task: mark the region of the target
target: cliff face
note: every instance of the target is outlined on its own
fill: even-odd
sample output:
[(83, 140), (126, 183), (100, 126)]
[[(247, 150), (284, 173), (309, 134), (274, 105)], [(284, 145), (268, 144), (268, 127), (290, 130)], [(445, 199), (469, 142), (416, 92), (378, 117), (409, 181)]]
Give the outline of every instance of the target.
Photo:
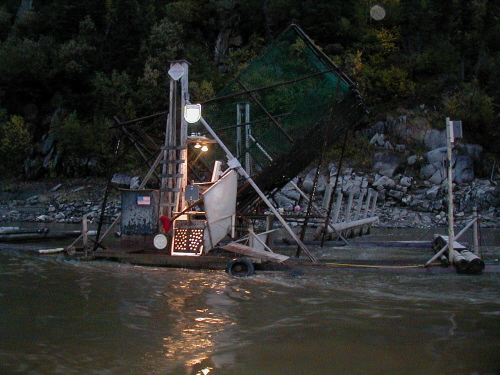
[[(398, 118), (379, 122), (356, 132), (350, 142), (350, 146), (342, 161), (342, 169), (338, 171), (340, 158), (321, 170), (316, 186), (317, 202), (320, 206), (325, 200), (325, 195), (330, 194), (335, 186), (342, 194), (346, 202), (352, 193), (355, 199), (370, 190), (377, 195), (377, 214), (380, 219), (380, 225), (390, 227), (443, 225), (446, 221), (447, 204), (446, 131), (434, 129), (422, 117), (405, 115)], [(483, 217), (483, 225), (497, 227), (500, 223), (500, 170), (497, 164), (488, 158), (480, 145), (471, 144), (458, 140), (454, 146), (452, 163), (453, 169), (453, 183), (455, 214), (458, 222), (469, 220), (475, 206)], [(287, 186), (277, 197), (278, 204), (290, 210), (302, 200)], [(298, 180), (303, 190), (311, 193), (317, 169), (313, 168), (304, 172)]]

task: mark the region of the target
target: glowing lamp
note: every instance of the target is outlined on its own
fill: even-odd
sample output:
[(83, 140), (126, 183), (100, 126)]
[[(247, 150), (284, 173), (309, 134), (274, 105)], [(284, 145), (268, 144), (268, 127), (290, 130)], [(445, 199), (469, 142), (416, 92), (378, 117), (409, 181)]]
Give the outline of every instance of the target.
[(201, 117), (201, 104), (186, 104), (184, 108), (184, 119), (189, 123), (194, 123), (198, 121)]

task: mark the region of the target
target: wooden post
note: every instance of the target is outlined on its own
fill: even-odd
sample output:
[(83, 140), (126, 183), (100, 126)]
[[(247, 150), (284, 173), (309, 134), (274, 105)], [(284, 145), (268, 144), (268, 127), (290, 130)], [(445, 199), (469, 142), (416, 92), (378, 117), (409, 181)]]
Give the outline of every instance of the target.
[(449, 256), (450, 263), (453, 264), (453, 258), (454, 254), (453, 250), (454, 236), (454, 217), (453, 213), (454, 209), (453, 204), (453, 190), (452, 192), (453, 184), (452, 161), (453, 133), (453, 124), (450, 120), (450, 118), (446, 118), (447, 142), (447, 182), (448, 192), (447, 196), (448, 198), (448, 234), (449, 240), (448, 244)]
[(363, 189), (360, 194), (356, 205), (356, 209), (353, 220), (355, 221), (358, 220), (359, 216), (360, 216), (361, 210), (362, 207), (365, 194), (365, 192)]
[(338, 189), (337, 193), (337, 197), (336, 202), (334, 213), (332, 221), (334, 224), (338, 222), (338, 219), (340, 214), (341, 204), (342, 206), (343, 195), (341, 189)]
[(323, 197), (322, 201), (322, 205), (321, 205), (323, 209), (327, 210), (330, 204), (331, 195), (333, 187), (334, 187), (334, 183), (330, 183), (328, 184), (327, 184)]
[(273, 229), (274, 219), (274, 215), (270, 214), (269, 213), (266, 217), (266, 231), (271, 231)]
[[(369, 189), (368, 192), (367, 198), (365, 204), (365, 208), (363, 214), (362, 219), (364, 219), (368, 218), (368, 214), (370, 210), (371, 204), (372, 199), (374, 195), (374, 191), (371, 189)], [(359, 229), (359, 234), (361, 237), (364, 233), (364, 226), (360, 226)]]
[(367, 218), (369, 210), (370, 210), (370, 204), (373, 194), (373, 190), (370, 189), (368, 192), (368, 195), (365, 204), (365, 209), (363, 215), (363, 219)]
[(372, 206), (370, 212), (370, 217), (373, 217), (375, 215), (377, 200), (378, 196), (378, 192), (375, 192), (373, 198)]
[[(361, 190), (359, 197), (357, 201), (355, 213), (353, 219), (353, 221), (357, 221), (360, 217), (364, 199), (366, 192), (365, 190)], [(352, 237), (355, 237), (356, 235), (357, 228), (354, 227), (350, 229), (350, 234), (348, 234)]]
[(82, 238), (84, 253), (84, 257), (87, 258), (88, 254), (88, 228), (87, 215), (84, 215), (82, 218)]
[(354, 197), (354, 192), (352, 189), (349, 194), (347, 208), (346, 206), (345, 218), (345, 222), (349, 222), (350, 220), (352, 205)]
[(478, 230), (478, 217), (477, 206), (473, 206), (473, 217), (475, 220), (473, 227), (473, 253), (477, 255), (479, 254), (479, 249)]

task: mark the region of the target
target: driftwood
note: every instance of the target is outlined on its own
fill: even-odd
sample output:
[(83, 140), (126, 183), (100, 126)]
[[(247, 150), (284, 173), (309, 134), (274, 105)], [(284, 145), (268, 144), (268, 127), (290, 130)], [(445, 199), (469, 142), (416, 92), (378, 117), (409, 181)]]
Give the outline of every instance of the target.
[[(66, 238), (77, 237), (81, 235), (81, 231), (66, 231), (52, 232), (47, 228), (42, 228), (40, 229), (12, 229), (0, 231), (0, 242), (12, 242), (35, 241)], [(95, 231), (91, 231), (88, 235), (95, 235)]]
[(484, 261), (475, 254), (467, 250), (463, 250), (465, 251), (461, 251), (461, 255), (465, 258), (468, 263), (468, 267), (467, 272), (470, 273), (478, 273), (482, 271), (485, 267), (485, 265)]
[(454, 255), (453, 256), (453, 263), (455, 267), (459, 273), (463, 273), (467, 272), (468, 268), (468, 261), (464, 258), (466, 257), (462, 256), (460, 252), (456, 250), (453, 250)]
[[(466, 246), (455, 241), (453, 242), (453, 264), (459, 273), (466, 273), (473, 274), (480, 273), (485, 267), (484, 261), (478, 256), (468, 250)], [(448, 245), (448, 236), (440, 235), (434, 235), (434, 248), (437, 254), (440, 253), (441, 261), (443, 265), (449, 265), (450, 261), (445, 256)], [(442, 248), (440, 252), (436, 250)]]

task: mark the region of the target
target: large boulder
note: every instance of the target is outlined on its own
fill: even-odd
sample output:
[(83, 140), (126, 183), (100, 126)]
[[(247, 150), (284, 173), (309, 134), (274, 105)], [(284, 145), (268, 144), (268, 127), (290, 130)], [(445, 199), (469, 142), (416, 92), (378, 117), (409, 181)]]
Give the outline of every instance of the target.
[(432, 150), (426, 153), (425, 156), (427, 160), (428, 163), (431, 164), (438, 162), (442, 162), (443, 160), (447, 159), (447, 148), (445, 147), (441, 147)]
[(433, 184), (440, 184), (444, 183), (447, 177), (446, 170), (442, 162), (436, 162), (422, 167), (420, 171), (420, 175), (422, 179), (427, 180)]
[(483, 152), (483, 148), (479, 145), (473, 144), (464, 143), (459, 145), (460, 150), (467, 156), (471, 158), (474, 163), (477, 163), (482, 161)]
[(131, 177), (127, 175), (123, 174), (114, 174), (111, 181), (114, 185), (120, 188), (129, 188), (130, 186), (131, 181)]
[(276, 201), (278, 208), (282, 208), (286, 211), (293, 211), (294, 207), (297, 203), (285, 196), (279, 192), (274, 196), (275, 203)]
[[(316, 168), (313, 168), (307, 175), (304, 180), (302, 186), (303, 190), (307, 193), (311, 193), (313, 189), (315, 176), (316, 174)], [(327, 179), (325, 175), (321, 173), (318, 177), (318, 180), (316, 188), (316, 193), (320, 194), (324, 192), (326, 188), (327, 183)]]
[[(445, 146), (426, 153), (426, 159), (429, 164), (421, 168), (420, 173), (422, 178), (428, 180), (434, 184), (440, 184), (446, 181), (447, 176), (447, 172), (443, 162), (447, 159), (447, 150)], [(459, 155), (454, 151), (453, 160), (453, 181), (457, 183), (466, 183), (472, 181), (474, 178), (474, 170), (472, 157)], [(471, 148), (471, 150), (476, 150), (475, 148)]]
[(464, 183), (471, 182), (474, 178), (474, 173), (473, 162), (471, 158), (467, 156), (457, 156), (454, 161), (453, 181), (457, 183)]
[(372, 185), (372, 187), (378, 190), (385, 189), (391, 189), (395, 187), (396, 185), (395, 181), (390, 178), (387, 176), (382, 176), (377, 179), (376, 179)]
[(374, 154), (374, 165), (373, 169), (381, 175), (389, 177), (393, 176), (395, 171), (398, 167), (400, 163), (399, 157), (391, 153), (385, 153), (382, 152)]
[(281, 194), (290, 199), (293, 201), (297, 202), (299, 201), (301, 197), (299, 191), (290, 183), (289, 182), (286, 186), (281, 189)]
[(440, 131), (436, 129), (430, 129), (425, 132), (425, 134), (423, 140), (424, 145), (428, 147), (429, 149), (433, 150), (437, 148), (446, 147), (447, 143), (446, 134), (446, 130)]

